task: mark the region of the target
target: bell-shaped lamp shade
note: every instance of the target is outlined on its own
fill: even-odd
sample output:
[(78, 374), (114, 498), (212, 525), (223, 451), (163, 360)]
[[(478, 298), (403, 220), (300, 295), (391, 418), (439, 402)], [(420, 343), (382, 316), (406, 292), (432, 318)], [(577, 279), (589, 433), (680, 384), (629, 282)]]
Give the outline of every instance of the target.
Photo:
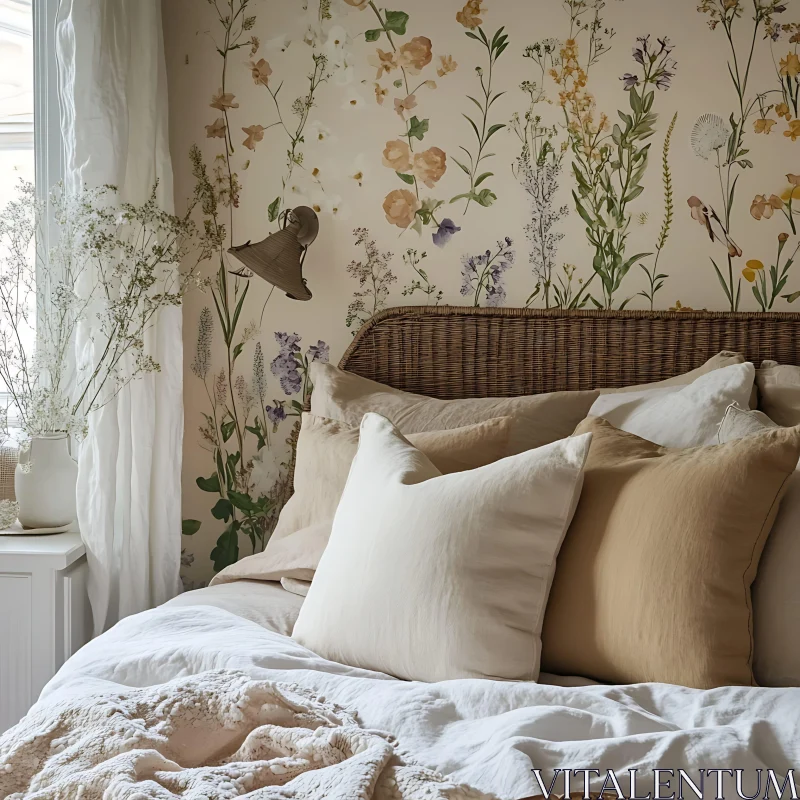
[(319, 224), (317, 216), (313, 209), (306, 207), (299, 207), (284, 214), (282, 229), (257, 243), (248, 242), (243, 245), (231, 247), (228, 251), (253, 273), (284, 292), (292, 299), (306, 301), (312, 297), (302, 273), (305, 256), (308, 248), (316, 238), (319, 230)]

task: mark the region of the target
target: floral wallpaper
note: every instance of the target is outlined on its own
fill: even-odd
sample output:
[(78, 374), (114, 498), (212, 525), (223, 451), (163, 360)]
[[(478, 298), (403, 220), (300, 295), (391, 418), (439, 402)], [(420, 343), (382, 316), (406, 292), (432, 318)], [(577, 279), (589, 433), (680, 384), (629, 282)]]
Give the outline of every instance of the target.
[[(598, 308), (789, 310), (800, 297), (798, 217), (800, 202), (800, 0), (397, 0), (386, 7), (376, 0), (165, 0), (163, 6), (177, 205), (199, 192), (205, 288), (188, 299), (185, 308), (186, 422), (184, 470), (184, 576), (187, 587), (203, 585), (217, 569), (264, 547), (288, 491), (287, 471), (314, 360), (337, 360), (357, 329), (378, 311), (400, 304)], [(303, 268), (313, 299), (294, 302), (245, 269), (226, 249), (278, 230), (287, 209), (308, 204), (319, 213), (321, 229)]]

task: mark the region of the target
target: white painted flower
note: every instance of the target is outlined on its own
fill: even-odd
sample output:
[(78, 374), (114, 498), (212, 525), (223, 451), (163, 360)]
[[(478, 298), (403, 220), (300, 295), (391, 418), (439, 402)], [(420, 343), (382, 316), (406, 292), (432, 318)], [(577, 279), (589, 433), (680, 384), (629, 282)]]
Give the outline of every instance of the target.
[(364, 97), (354, 88), (346, 93), (342, 108), (347, 109), (360, 111), (364, 109), (366, 105)]
[(272, 38), (265, 42), (263, 46), (265, 51), (270, 52), (284, 52), (288, 49), (292, 42), (292, 40), (287, 34), (282, 34)]
[(255, 496), (270, 496), (280, 475), (280, 470), (279, 461), (268, 448), (265, 448), (253, 457), (251, 478), (255, 491)]
[(306, 142), (310, 142), (331, 143), (336, 141), (336, 138), (329, 127), (319, 120), (315, 120), (307, 124), (305, 138)]
[(328, 32), (325, 44), (322, 49), (330, 63), (335, 64), (344, 59), (348, 53), (349, 47), (352, 41), (346, 30), (342, 26), (334, 25)]
[(305, 32), (303, 36), (303, 42), (309, 46), (316, 50), (321, 49), (324, 45), (327, 38), (322, 25), (319, 22), (315, 21), (308, 24)]
[(323, 190), (322, 186), (317, 186), (311, 189), (309, 196), (309, 204), (318, 214), (327, 215), (340, 219), (345, 219), (349, 218), (349, 209), (343, 201), (340, 195), (334, 194)]
[(363, 153), (359, 153), (348, 165), (345, 174), (345, 178), (348, 182), (352, 181), (361, 189), (369, 178), (369, 169), (368, 164), (371, 164), (364, 155)]
[(345, 63), (334, 69), (332, 73), (334, 83), (339, 86), (346, 87), (352, 85), (354, 82), (356, 77), (355, 66), (350, 63)]

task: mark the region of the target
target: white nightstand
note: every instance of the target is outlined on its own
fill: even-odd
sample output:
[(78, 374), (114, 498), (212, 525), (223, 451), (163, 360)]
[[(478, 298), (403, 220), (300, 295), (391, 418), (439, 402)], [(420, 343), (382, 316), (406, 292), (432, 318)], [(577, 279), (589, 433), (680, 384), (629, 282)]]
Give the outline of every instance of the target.
[(42, 689), (63, 663), (91, 637), (91, 615), (86, 589), (88, 573), (84, 546), (78, 533), (62, 533), (52, 535), (0, 536), (0, 733), (15, 724), (38, 698)]

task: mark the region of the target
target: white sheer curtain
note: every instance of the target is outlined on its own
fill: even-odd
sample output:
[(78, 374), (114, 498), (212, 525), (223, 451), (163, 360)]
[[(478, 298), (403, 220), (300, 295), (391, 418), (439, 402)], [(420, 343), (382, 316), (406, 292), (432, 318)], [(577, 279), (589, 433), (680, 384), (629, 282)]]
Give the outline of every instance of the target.
[[(89, 591), (96, 633), (102, 632), (121, 618), (166, 601), (180, 591), (181, 497), (180, 476), (183, 424), (181, 311), (176, 308), (164, 310), (149, 333), (151, 351), (162, 371), (131, 383), (115, 401), (92, 415), (89, 436), (80, 448), (78, 489), (78, 522), (88, 552), (90, 571)], [(168, 104), (160, 0), (61, 0), (56, 30), (62, 127), (66, 145), (66, 186), (116, 184), (124, 201), (143, 203), (158, 178), (160, 203), (169, 211), (174, 201), (168, 139)], [(92, 333), (90, 320), (79, 333), (77, 364), (86, 363), (92, 358)]]

